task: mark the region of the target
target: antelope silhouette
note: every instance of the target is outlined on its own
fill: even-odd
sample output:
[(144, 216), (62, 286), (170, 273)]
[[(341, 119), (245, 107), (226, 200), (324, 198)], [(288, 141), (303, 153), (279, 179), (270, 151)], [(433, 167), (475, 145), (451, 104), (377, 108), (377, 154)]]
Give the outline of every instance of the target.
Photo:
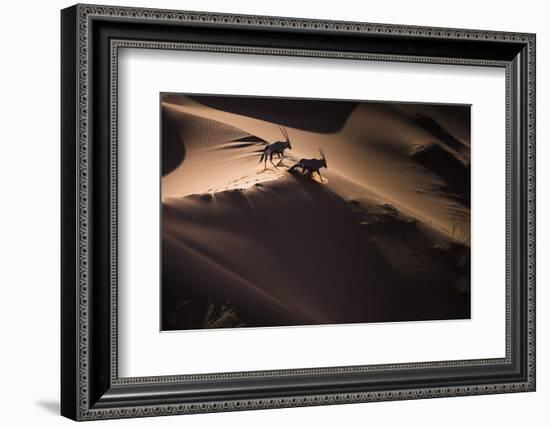
[(324, 167), (328, 169), (325, 155), (321, 149), (319, 149), (320, 154), (322, 159), (302, 159), (297, 163), (287, 170), (292, 173), (296, 168), (301, 168), (303, 174), (309, 177), (313, 177), (312, 176), (315, 171), (319, 176), (323, 183), (323, 178), (320, 172), (320, 168)]
[[(292, 149), (289, 137), (287, 131), (279, 125), (279, 128), (285, 137), (285, 141), (277, 141), (273, 143), (267, 145), (262, 153), (261, 157), (259, 162), (264, 162), (264, 170), (268, 169), (266, 165), (268, 159), (275, 168), (282, 161), (281, 157), (284, 158), (285, 154), (284, 153), (285, 149)], [(276, 154), (280, 160), (278, 164), (274, 164), (272, 159), (274, 154)]]

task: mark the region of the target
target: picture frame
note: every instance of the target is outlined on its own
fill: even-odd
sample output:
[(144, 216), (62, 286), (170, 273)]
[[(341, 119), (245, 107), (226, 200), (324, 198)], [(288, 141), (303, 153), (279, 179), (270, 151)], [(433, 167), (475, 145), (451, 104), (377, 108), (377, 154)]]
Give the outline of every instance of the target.
[[(61, 353), (61, 414), (73, 420), (86, 420), (336, 404), (531, 391), (535, 390), (535, 53), (536, 38), (534, 34), (256, 16), (88, 5), (79, 4), (61, 11), (62, 92), (61, 147), (62, 178)], [(312, 368), (285, 369), (150, 376), (119, 377), (119, 345), (118, 238), (118, 127), (117, 92), (122, 76), (118, 74), (118, 52), (123, 48), (252, 54), (276, 58), (291, 55), (324, 59), (496, 67), (505, 70), (506, 134), (506, 184), (505, 275), (505, 357), (359, 365), (335, 365)]]

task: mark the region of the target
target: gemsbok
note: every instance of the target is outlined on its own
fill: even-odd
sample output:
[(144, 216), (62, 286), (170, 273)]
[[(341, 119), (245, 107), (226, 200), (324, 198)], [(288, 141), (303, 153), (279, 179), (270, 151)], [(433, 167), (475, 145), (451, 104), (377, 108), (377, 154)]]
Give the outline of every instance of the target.
[(319, 149), (320, 154), (322, 159), (302, 159), (287, 171), (292, 172), (297, 168), (301, 168), (304, 175), (311, 177), (316, 172), (319, 176), (323, 183), (323, 178), (320, 172), (320, 168), (324, 167), (328, 169), (325, 155), (321, 149)]
[[(288, 133), (285, 129), (280, 126), (279, 127), (285, 138), (285, 141), (277, 141), (267, 145), (262, 153), (261, 157), (259, 162), (264, 162), (264, 170), (268, 169), (266, 165), (268, 158), (273, 166), (276, 167), (279, 165), (282, 160), (281, 157), (285, 158), (284, 153), (285, 149), (292, 149)], [(276, 154), (280, 160), (277, 165), (273, 163), (273, 155)]]

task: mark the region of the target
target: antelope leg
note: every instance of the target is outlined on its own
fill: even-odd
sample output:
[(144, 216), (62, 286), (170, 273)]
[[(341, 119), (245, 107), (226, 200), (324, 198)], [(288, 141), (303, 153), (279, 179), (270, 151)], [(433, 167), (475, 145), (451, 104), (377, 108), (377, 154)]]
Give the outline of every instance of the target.
[(270, 161), (272, 165), (276, 168), (278, 166), (274, 164), (273, 159), (273, 153), (271, 153), (270, 156)]

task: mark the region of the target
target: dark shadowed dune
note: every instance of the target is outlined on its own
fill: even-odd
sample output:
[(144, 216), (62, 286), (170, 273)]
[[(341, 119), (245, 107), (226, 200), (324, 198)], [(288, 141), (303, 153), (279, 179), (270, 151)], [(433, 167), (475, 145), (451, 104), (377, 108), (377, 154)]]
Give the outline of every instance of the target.
[(445, 129), (445, 131), (469, 146), (470, 145), (471, 125), (471, 105), (441, 104), (411, 103), (400, 104), (402, 108), (410, 113), (414, 117), (421, 115), (429, 117), (438, 123), (439, 126)]
[[(192, 100), (206, 106), (220, 110), (268, 121), (282, 125), (313, 132), (326, 133), (333, 133), (340, 130), (351, 113), (355, 109), (357, 102), (338, 102), (318, 100), (312, 102), (307, 100), (295, 99), (251, 97), (213, 96), (202, 95), (200, 96), (187, 96)], [(168, 94), (165, 101), (172, 102)]]
[(232, 321), (231, 326), (273, 326), (469, 318), (469, 280), (469, 248), (453, 242), (441, 233), (400, 213), (390, 204), (381, 205), (369, 200), (347, 200), (338, 195), (328, 186), (303, 177), (289, 174), (282, 178), (246, 189), (226, 191), (165, 200), (163, 204), (162, 274), (162, 329), (204, 328), (206, 314), (210, 306), (227, 307), (224, 315)]
[(470, 151), (470, 147), (450, 133), (431, 117), (424, 114), (416, 114), (416, 121), (418, 125), (440, 140), (442, 144), (455, 151), (461, 154), (467, 154), (469, 157)]
[(459, 201), (469, 208), (471, 200), (470, 177), (470, 166), (464, 164), (449, 152), (444, 149), (438, 144), (430, 144), (418, 147), (410, 154), (411, 158), (434, 174), (440, 177), (443, 183), (442, 190), (449, 196), (453, 196)]

